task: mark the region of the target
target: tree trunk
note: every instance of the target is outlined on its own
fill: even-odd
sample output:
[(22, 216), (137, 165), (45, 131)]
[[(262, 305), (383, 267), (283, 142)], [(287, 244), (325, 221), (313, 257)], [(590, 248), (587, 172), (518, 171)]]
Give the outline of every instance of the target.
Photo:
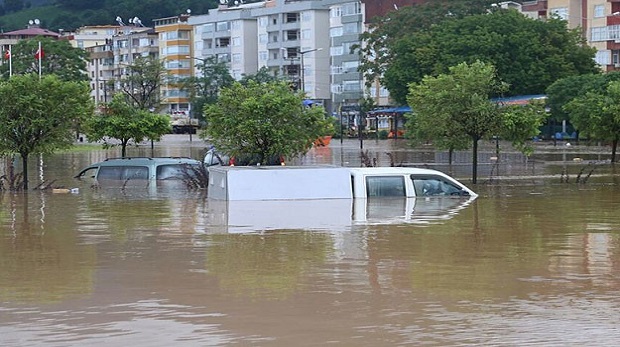
[(28, 160), (28, 153), (21, 153), (23, 170), (23, 184), (24, 190), (28, 190), (28, 164), (27, 166)]
[(615, 163), (615, 160), (617, 148), (618, 143), (619, 141), (617, 136), (613, 141), (612, 144), (612, 150), (611, 159), (611, 163)]
[(478, 155), (477, 157), (478, 149), (478, 140), (476, 137), (472, 137), (473, 142), (472, 151), (472, 184), (477, 184), (477, 171)]
[(126, 149), (128, 141), (128, 140), (123, 139), (121, 142), (121, 157), (125, 157), (126, 155)]

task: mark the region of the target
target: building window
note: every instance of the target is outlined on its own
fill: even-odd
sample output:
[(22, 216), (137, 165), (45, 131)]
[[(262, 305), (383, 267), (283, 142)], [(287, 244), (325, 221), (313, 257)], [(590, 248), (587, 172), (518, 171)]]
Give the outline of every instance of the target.
[(361, 14), (361, 9), (360, 2), (354, 2), (352, 3), (344, 4), (342, 7), (342, 14), (343, 16), (356, 15)]
[(594, 17), (597, 18), (605, 17), (605, 5), (595, 5), (594, 8)]
[(330, 9), (330, 17), (334, 18), (341, 17), (342, 15), (342, 10), (341, 6), (335, 6)]
[(268, 52), (266, 51), (260, 51), (259, 54), (259, 60), (264, 61), (268, 60)]
[(330, 28), (330, 37), (339, 37), (343, 35), (343, 27), (332, 27), (334, 28)]
[(240, 30), (242, 26), (240, 20), (236, 20), (231, 22), (231, 26), (233, 30)]
[(348, 23), (344, 24), (343, 28), (344, 34), (355, 34), (360, 32), (360, 23), (356, 22), (352, 22), (354, 23)]
[(347, 73), (356, 72), (359, 66), (359, 61), (350, 61), (346, 62), (343, 62), (342, 65), (343, 70)]
[(229, 30), (229, 22), (218, 22), (216, 28), (217, 31), (225, 31)]
[(343, 54), (343, 47), (341, 46), (335, 46), (330, 48), (330, 55), (333, 56), (338, 56)]
[(595, 59), (596, 63), (600, 65), (607, 65), (611, 64), (611, 55), (609, 50), (601, 50), (596, 52)]
[(259, 37), (259, 43), (263, 43), (263, 44), (267, 43), (267, 36), (268, 38), (267, 34), (260, 34)]
[(303, 11), (301, 14), (301, 18), (303, 22), (308, 22), (312, 20), (312, 12), (310, 11)]
[(301, 38), (304, 39), (311, 39), (312, 37), (312, 30), (310, 29), (303, 29), (301, 32)]
[(241, 63), (241, 54), (239, 53), (234, 53), (232, 56), (232, 62), (235, 63)]
[(237, 47), (241, 46), (241, 37), (233, 37), (232, 40), (232, 46)]
[(208, 23), (203, 26), (202, 32), (205, 33), (209, 33), (214, 31), (214, 23)]
[(267, 17), (259, 17), (258, 22), (258, 26), (261, 27), (267, 27), (268, 19)]
[(352, 50), (354, 46), (355, 45), (359, 43), (355, 42), (344, 42), (343, 45), (344, 54), (354, 54), (354, 52)]
[(285, 23), (294, 23), (299, 21), (299, 17), (298, 13), (286, 13), (285, 16)]
[(344, 81), (343, 84), (343, 88), (345, 92), (357, 92), (362, 90), (361, 87), (361, 82), (359, 81)]

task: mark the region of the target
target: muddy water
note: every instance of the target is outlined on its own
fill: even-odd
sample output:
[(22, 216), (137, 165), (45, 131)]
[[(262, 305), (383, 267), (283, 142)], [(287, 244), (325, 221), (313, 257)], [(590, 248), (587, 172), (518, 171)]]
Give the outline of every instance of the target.
[[(55, 194), (44, 192), (0, 196), (0, 346), (227, 346), (231, 345), (254, 346), (607, 346), (620, 342), (620, 275), (620, 189), (612, 177), (600, 177), (585, 184), (561, 183), (556, 179), (493, 182), (475, 187), (481, 196), (473, 201), (430, 199), (282, 206), (223, 206), (206, 201), (199, 193), (163, 188), (153, 191), (94, 190), (81, 185), (79, 194)], [(103, 153), (95, 151), (46, 157), (32, 177), (63, 177), (58, 181), (72, 187), (80, 184), (64, 177)], [(337, 142), (333, 151), (313, 154), (304, 160), (316, 162), (339, 159)], [(198, 155), (199, 149), (169, 146), (167, 155)], [(351, 161), (356, 160), (351, 149), (342, 154)]]

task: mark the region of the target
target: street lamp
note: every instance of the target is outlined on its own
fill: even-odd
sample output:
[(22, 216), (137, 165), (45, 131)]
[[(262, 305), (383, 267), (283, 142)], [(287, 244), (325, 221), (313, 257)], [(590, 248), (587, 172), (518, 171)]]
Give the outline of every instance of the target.
[(304, 56), (305, 54), (317, 51), (321, 51), (323, 49), (321, 48), (317, 48), (313, 49), (302, 51), (301, 50), (297, 52), (300, 56), (301, 73), (300, 76), (301, 89), (304, 94), (305, 94), (305, 75)]

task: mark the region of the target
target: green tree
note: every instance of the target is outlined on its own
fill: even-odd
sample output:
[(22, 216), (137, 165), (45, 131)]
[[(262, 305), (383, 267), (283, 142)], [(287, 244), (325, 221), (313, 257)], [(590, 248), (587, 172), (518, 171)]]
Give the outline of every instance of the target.
[(94, 108), (90, 95), (90, 89), (87, 83), (61, 81), (56, 75), (45, 75), (40, 81), (37, 74), (15, 75), (7, 81), (0, 82), (0, 139), (0, 154), (19, 153), (22, 159), (24, 182), (24, 189), (28, 188), (28, 168), (27, 164), (30, 153), (49, 153), (58, 149), (67, 148), (73, 144), (73, 137), (72, 128), (75, 122), (87, 120), (91, 116)]
[[(394, 51), (395, 45), (402, 44), (401, 40), (415, 33), (428, 31), (433, 26), (447, 20), (453, 20), (476, 14), (488, 13), (487, 12), (494, 0), (437, 0), (400, 8), (396, 11), (388, 12), (385, 17), (375, 17), (369, 25), (369, 30), (360, 35), (364, 44), (360, 47), (353, 47), (360, 50), (362, 58), (360, 69), (364, 74), (368, 83), (372, 83), (376, 79), (383, 76), (395, 59), (405, 57), (398, 57)], [(418, 80), (419, 82), (425, 74), (421, 74)]]
[(266, 83), (275, 82), (281, 79), (277, 76), (274, 76), (265, 65), (258, 70), (256, 74), (245, 75), (241, 78), (240, 83), (246, 87), (251, 79), (252, 80), (258, 83)]
[(564, 106), (564, 110), (569, 113), (571, 122), (579, 132), (592, 139), (612, 142), (611, 163), (615, 162), (617, 147), (620, 136), (620, 81), (614, 81), (609, 83), (606, 89), (602, 91), (595, 89), (573, 99)]
[(121, 88), (122, 92), (126, 95), (134, 107), (140, 110), (156, 111), (161, 105), (160, 94), (160, 88), (166, 81), (168, 73), (161, 61), (153, 57), (148, 57), (139, 57), (132, 62), (134, 63), (127, 65), (128, 71), (128, 76), (120, 80)]
[(147, 139), (155, 140), (159, 140), (162, 135), (170, 132), (170, 121), (168, 117), (164, 115), (152, 113), (130, 104), (122, 94), (117, 94), (110, 103), (106, 105), (102, 113), (92, 118), (86, 125), (86, 131), (88, 136), (91, 141), (103, 141), (104, 149), (116, 145), (115, 141), (110, 140), (117, 140), (121, 148), (121, 156), (126, 157), (126, 148), (130, 141), (137, 143), (141, 142)]
[(321, 107), (303, 107), (303, 94), (291, 91), (287, 82), (276, 82), (261, 84), (250, 80), (247, 86), (243, 86), (239, 82), (235, 82), (231, 87), (222, 89), (221, 95), (215, 104), (207, 105), (204, 112), (207, 123), (206, 130), (201, 136), (212, 143), (222, 151), (233, 156), (249, 155), (259, 158), (261, 164), (266, 164), (270, 157), (282, 155), (290, 158), (305, 154), (316, 139), (327, 134), (332, 125), (325, 117), (325, 110)]
[[(68, 81), (87, 81), (88, 77), (86, 71), (87, 54), (85, 50), (72, 47), (68, 40), (57, 40), (47, 37), (38, 37), (30, 40), (21, 40), (16, 44), (11, 47), (11, 66), (13, 75), (33, 73), (38, 74), (39, 70), (39, 61), (35, 57), (40, 42), (44, 53), (41, 62), (41, 75), (56, 74), (61, 80)], [(9, 76), (9, 65), (5, 60), (0, 67), (0, 75), (6, 80)]]
[(502, 9), (483, 14), (468, 16), (459, 19), (445, 20), (424, 31), (418, 31), (396, 40), (385, 49), (393, 56), (383, 75), (382, 81), (397, 102), (404, 104), (408, 90), (406, 86), (412, 82), (420, 82), (425, 75), (435, 76), (447, 72), (449, 67), (465, 62), (472, 63), (478, 60), (495, 65), (499, 78), (511, 86), (505, 91), (506, 95), (542, 94), (556, 80), (573, 75), (597, 73), (599, 69), (593, 59), (595, 50), (587, 45), (580, 30), (568, 30), (565, 21), (554, 19), (543, 21), (532, 19), (516, 11)]
[[(473, 149), (472, 158), (472, 183), (477, 184), (477, 162), (478, 142), (486, 136), (491, 136), (500, 132), (502, 121), (500, 105), (491, 101), (491, 96), (502, 93), (507, 87), (504, 83), (499, 82), (493, 65), (476, 62), (470, 65), (465, 62), (451, 68), (449, 74), (441, 74), (436, 77), (428, 76), (423, 79), (422, 83), (410, 85), (410, 92), (408, 98), (409, 105), (415, 112), (416, 124), (423, 126), (430, 126), (419, 132), (435, 138), (449, 137), (447, 141), (455, 142), (460, 141), (464, 135), (469, 138)], [(431, 130), (432, 125), (441, 129)]]
[(196, 65), (199, 72), (199, 76), (189, 78), (184, 81), (184, 89), (189, 91), (191, 100), (193, 117), (199, 119), (203, 118), (202, 112), (205, 106), (216, 102), (221, 89), (225, 87), (229, 87), (234, 82), (234, 78), (230, 74), (226, 63), (218, 61), (216, 57), (210, 57), (203, 60)]

